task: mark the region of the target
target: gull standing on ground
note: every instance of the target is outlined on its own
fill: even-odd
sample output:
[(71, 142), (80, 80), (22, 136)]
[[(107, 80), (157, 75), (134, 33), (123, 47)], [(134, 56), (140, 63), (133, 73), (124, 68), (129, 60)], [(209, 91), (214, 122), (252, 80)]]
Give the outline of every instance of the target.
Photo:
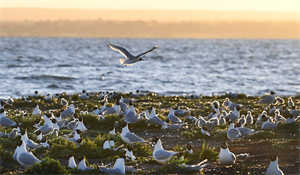
[(86, 90), (82, 90), (82, 92), (79, 97), (81, 98), (79, 99), (85, 100), (89, 98), (88, 93), (87, 94)]
[(208, 136), (212, 136), (211, 135), (209, 132), (209, 130), (208, 132), (205, 126), (205, 128), (201, 127), (201, 132), (200, 130), (201, 134)]
[(278, 158), (279, 157), (275, 156), (271, 158), (271, 161), (266, 171), (265, 175), (284, 175), (283, 171), (278, 167)]
[(286, 119), (286, 118), (281, 115), (279, 110), (277, 108), (274, 113), (275, 113), (275, 119), (277, 122), (281, 122), (285, 123)]
[(200, 115), (196, 123), (199, 128), (203, 128), (202, 127), (207, 125), (208, 122), (201, 116)]
[(126, 159), (132, 160), (132, 161), (136, 160), (136, 158), (133, 153), (133, 151), (129, 151), (126, 147), (125, 149), (126, 153), (125, 152)]
[(245, 126), (247, 122), (246, 119), (245, 115), (243, 114), (242, 114), (240, 119), (238, 120), (238, 124), (243, 127)]
[(124, 158), (120, 158), (116, 160), (114, 165), (113, 168), (99, 167), (99, 171), (106, 174), (118, 174), (125, 175), (126, 168), (125, 167), (125, 162)]
[(250, 128), (246, 128), (242, 125), (239, 127), (234, 128), (237, 129), (240, 131), (241, 135), (241, 137), (245, 137), (251, 135), (255, 133), (255, 130)]
[(103, 145), (103, 148), (104, 150), (111, 149), (115, 146), (115, 144), (113, 140), (106, 140)]
[[(15, 138), (20, 135), (20, 134), (17, 128), (13, 128), (9, 134), (7, 134), (8, 138)], [(0, 135), (1, 135), (1, 134), (0, 133)]]
[(25, 166), (25, 168), (30, 167), (36, 163), (40, 163), (41, 162), (35, 155), (34, 156), (32, 152), (28, 152), (26, 148), (26, 144), (23, 140), (22, 144), (25, 144), (19, 148), (22, 148), (20, 149), (19, 149), (19, 153), (17, 153), (17, 155), (16, 159), (20, 165), (21, 164), (24, 168)]
[(255, 127), (260, 128), (263, 122), (263, 118), (268, 118), (267, 112), (265, 111), (264, 111), (260, 114), (259, 114), (255, 123)]
[(182, 120), (179, 118), (174, 114), (174, 110), (171, 108), (168, 115), (168, 119), (173, 123), (182, 123)]
[(127, 123), (134, 123), (138, 122), (139, 118), (139, 117), (136, 112), (134, 106), (130, 106), (129, 108), (125, 113), (125, 117), (124, 121)]
[(157, 48), (159, 47), (155, 46), (149, 50), (140, 54), (136, 56), (133, 55), (126, 50), (126, 49), (119, 46), (114, 45), (112, 44), (108, 44), (108, 48), (109, 47), (113, 50), (118, 52), (124, 56), (126, 58), (121, 58), (120, 61), (121, 64), (124, 65), (130, 65), (143, 60), (141, 57), (146, 54), (156, 49)]
[(288, 107), (291, 108), (295, 106), (294, 103), (293, 99), (291, 98), (293, 97), (289, 97), (288, 100)]
[(78, 169), (82, 171), (90, 170), (93, 168), (88, 167), (86, 164), (86, 159), (84, 156), (83, 159), (79, 162), (78, 167)]
[(246, 117), (246, 124), (252, 125), (253, 123), (253, 117), (251, 111), (248, 111)]
[(114, 127), (113, 130), (109, 131), (109, 134), (114, 135), (116, 135), (116, 132)]
[(62, 118), (73, 117), (73, 116), (75, 113), (75, 108), (74, 104), (70, 104), (67, 108), (67, 109), (62, 112), (60, 113), (62, 114), (60, 114)]
[(219, 125), (221, 126), (226, 125), (226, 120), (224, 116), (221, 116), (219, 120)]
[[(34, 132), (35, 134), (38, 130), (39, 131), (43, 132), (41, 133), (45, 135), (52, 134), (52, 133), (54, 129), (52, 121), (50, 119), (50, 123), (47, 124), (46, 121), (44, 125), (40, 127), (36, 130)], [(53, 122), (56, 123), (56, 121), (57, 120), (53, 119)]]
[(74, 131), (73, 132), (73, 137), (72, 138), (68, 138), (67, 136), (67, 140), (71, 141), (76, 143), (81, 140), (80, 133), (82, 132), (80, 130), (76, 130)]
[(40, 116), (42, 113), (40, 109), (39, 110), (39, 105), (36, 105), (36, 106), (33, 111), (32, 114), (34, 116)]
[(227, 133), (227, 137), (229, 140), (238, 139), (242, 137), (242, 135), (239, 129), (235, 128), (234, 127), (234, 123), (230, 123)]
[(152, 108), (152, 111), (149, 117), (149, 121), (154, 124), (157, 125), (161, 125), (163, 129), (166, 129), (168, 126), (166, 122), (161, 120), (156, 114), (155, 112), (155, 108)]
[(15, 121), (11, 120), (11, 119), (6, 117), (5, 112), (3, 108), (1, 108), (0, 111), (0, 126), (9, 127), (13, 127), (17, 125)]
[(268, 119), (268, 120), (262, 123), (261, 129), (264, 130), (274, 130), (277, 126), (277, 124), (273, 122), (271, 118)]
[(14, 160), (17, 160), (17, 157), (20, 152), (22, 152), (22, 150), (26, 150), (27, 152), (26, 146), (26, 142), (22, 141), (23, 142), (19, 141), (19, 144), (22, 143), (21, 145), (17, 145), (17, 146), (14, 152), (13, 157)]
[(234, 123), (240, 118), (240, 112), (239, 111), (240, 107), (238, 106), (234, 107), (234, 110), (232, 111), (230, 111), (229, 116), (228, 116), (230, 121)]
[(269, 105), (275, 102), (276, 100), (275, 96), (275, 92), (273, 91), (272, 90), (269, 94), (265, 94), (267, 95), (261, 97), (259, 101), (259, 103), (260, 103), (264, 104)]
[(75, 130), (81, 130), (79, 131), (83, 132), (87, 131), (87, 129), (83, 122), (83, 121), (82, 117), (80, 120), (79, 118), (79, 122), (78, 120), (76, 127), (75, 128)]
[(121, 138), (125, 143), (129, 144), (133, 144), (138, 142), (141, 143), (145, 142), (145, 140), (144, 139), (129, 131), (128, 125), (126, 125), (123, 129), (122, 127)]
[(220, 163), (223, 164), (234, 164), (236, 159), (236, 158), (235, 154), (230, 151), (226, 143), (224, 144), (222, 144), (220, 150), (219, 155), (218, 155)]
[(32, 140), (30, 139), (29, 138), (27, 132), (27, 131), (26, 129), (24, 135), (21, 136), (21, 140), (26, 143), (26, 146), (33, 149), (41, 147), (40, 146), (40, 145)]
[(178, 153), (173, 151), (168, 151), (163, 148), (162, 144), (160, 139), (158, 139), (157, 143), (155, 145), (153, 153), (153, 157), (158, 163), (165, 164), (176, 154)]
[(75, 156), (71, 156), (68, 161), (68, 167), (72, 169), (76, 168), (77, 167), (74, 157)]

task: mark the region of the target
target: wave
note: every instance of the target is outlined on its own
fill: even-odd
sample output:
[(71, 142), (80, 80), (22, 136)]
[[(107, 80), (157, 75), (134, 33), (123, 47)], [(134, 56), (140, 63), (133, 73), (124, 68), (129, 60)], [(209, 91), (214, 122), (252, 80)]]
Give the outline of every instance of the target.
[(60, 87), (56, 84), (51, 84), (47, 86), (47, 88), (54, 89), (59, 89)]
[(14, 79), (23, 80), (56, 80), (63, 81), (61, 80), (67, 81), (71, 81), (76, 79), (77, 78), (67, 76), (53, 75), (49, 75), (45, 74), (43, 75), (34, 75), (27, 77), (22, 76), (14, 77)]
[(69, 64), (59, 64), (54, 67), (73, 67), (73, 65)]
[(29, 67), (25, 65), (15, 64), (9, 64), (5, 67), (10, 68), (14, 68), (25, 67)]

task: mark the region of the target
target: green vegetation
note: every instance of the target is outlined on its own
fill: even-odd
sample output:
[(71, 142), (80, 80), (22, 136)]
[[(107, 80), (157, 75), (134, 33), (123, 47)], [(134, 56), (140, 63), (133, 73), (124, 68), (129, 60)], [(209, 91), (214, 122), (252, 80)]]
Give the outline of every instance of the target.
[(26, 174), (32, 174), (36, 175), (47, 174), (51, 175), (54, 174), (62, 175), (66, 175), (70, 174), (65, 167), (61, 165), (59, 161), (48, 157), (47, 157), (43, 159), (41, 163), (33, 165), (33, 166), (25, 170), (27, 171), (23, 172)]
[[(196, 164), (206, 159), (211, 163), (215, 163), (217, 159), (220, 144), (228, 141), (231, 149), (244, 149), (249, 144), (259, 143), (267, 147), (272, 151), (285, 152), (286, 149), (295, 149), (299, 144), (299, 122), (290, 124), (279, 124), (277, 129), (273, 131), (260, 131), (246, 138), (236, 141), (230, 142), (226, 138), (227, 126), (220, 126), (209, 129), (211, 136), (201, 134), (200, 129), (192, 123), (180, 130), (173, 130), (169, 129), (163, 130), (159, 126), (155, 126), (144, 120), (129, 125), (129, 129), (145, 139), (148, 143), (128, 145), (122, 141), (119, 134), (121, 130), (126, 124), (123, 120), (123, 115), (106, 115), (103, 120), (91, 113), (95, 107), (100, 108), (102, 104), (94, 94), (87, 100), (83, 100), (79, 98), (78, 94), (71, 95), (61, 94), (59, 98), (55, 98), (51, 101), (47, 101), (40, 97), (29, 97), (27, 100), (23, 99), (15, 99), (14, 103), (5, 106), (6, 115), (21, 125), (22, 132), (26, 129), (30, 138), (37, 142), (33, 125), (39, 122), (41, 117), (31, 115), (33, 108), (38, 104), (43, 114), (53, 112), (57, 117), (64, 108), (60, 103), (61, 98), (65, 98), (70, 104), (74, 104), (76, 108), (76, 112), (75, 117), (82, 118), (84, 123), (88, 130), (80, 135), (82, 139), (80, 143), (75, 143), (66, 139), (71, 132), (71, 129), (63, 129), (58, 132), (61, 137), (45, 136), (50, 145), (49, 149), (43, 148), (31, 150), (38, 158), (42, 159), (41, 163), (25, 170), (12, 158), (14, 151), (20, 138), (18, 137), (13, 139), (5, 137), (0, 138), (0, 174), (83, 174), (78, 170), (74, 170), (66, 169), (68, 158), (73, 155), (78, 163), (81, 158), (85, 156), (87, 160), (91, 162), (90, 167), (96, 168), (101, 164), (113, 164), (116, 159), (120, 157), (125, 157), (124, 147), (132, 151), (137, 159), (136, 161), (126, 160), (126, 165), (137, 165), (139, 174), (158, 173), (177, 173), (190, 174), (181, 165), (182, 163), (191, 164)], [(217, 100), (222, 104), (227, 96), (234, 102), (244, 105), (240, 112), (245, 115), (249, 109), (255, 118), (262, 112), (265, 106), (257, 103), (259, 97), (251, 97), (241, 94), (233, 98), (226, 95), (222, 96), (202, 96), (195, 98), (184, 96), (163, 96), (153, 93), (133, 97), (129, 94), (120, 94), (118, 93), (109, 99), (109, 107), (122, 97), (127, 98), (131, 98), (138, 114), (147, 110), (151, 111), (152, 107), (156, 108), (156, 112), (160, 118), (166, 121), (168, 113), (170, 108), (177, 109), (185, 109), (190, 110), (191, 115), (197, 117), (200, 115), (205, 117), (209, 115), (212, 111), (210, 104), (212, 101)], [(155, 136), (162, 139), (164, 147), (179, 152), (165, 165), (160, 165), (153, 160), (152, 155)], [(245, 161), (234, 167), (240, 171), (240, 174), (253, 173), (252, 169), (247, 165), (253, 166), (257, 163)], [(118, 150), (104, 150), (103, 145), (106, 140), (113, 140)], [(193, 146), (193, 154), (187, 153), (186, 146), (190, 141)], [(300, 105), (300, 96), (293, 99), (296, 105)], [(11, 128), (0, 128), (0, 131), (9, 133)], [(108, 132), (114, 128), (116, 129), (117, 135), (112, 135)], [(85, 172), (84, 174), (98, 174), (98, 170)], [(187, 122), (186, 117), (180, 117), (183, 121)], [(174, 141), (173, 136), (178, 136)], [(283, 98), (287, 101), (287, 97)], [(253, 125), (252, 128), (256, 129)]]

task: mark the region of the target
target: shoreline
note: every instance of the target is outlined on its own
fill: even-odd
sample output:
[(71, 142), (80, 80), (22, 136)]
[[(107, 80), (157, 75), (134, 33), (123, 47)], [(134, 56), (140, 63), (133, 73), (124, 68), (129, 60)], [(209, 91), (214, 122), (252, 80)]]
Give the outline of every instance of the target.
[[(259, 98), (265, 95), (266, 94), (256, 95), (249, 95), (245, 93), (241, 93), (223, 92), (213, 92), (209, 95), (198, 94), (183, 92), (169, 92), (161, 93), (152, 91), (144, 90), (140, 90), (125, 92), (121, 92), (110, 90), (105, 90), (101, 91), (92, 91), (88, 92), (88, 94), (92, 94), (93, 96), (99, 93), (106, 93), (104, 94), (114, 93), (122, 95), (131, 95), (129, 94), (135, 95), (139, 95), (143, 96), (151, 94), (154, 94), (163, 97), (182, 97), (191, 98), (212, 97), (227, 97), (236, 98), (240, 96), (251, 97)], [(72, 92), (60, 91), (62, 92), (52, 93), (54, 94), (46, 93), (39, 93), (38, 96), (43, 97), (43, 96), (47, 96), (48, 94), (52, 96), (58, 94), (67, 94), (67, 96), (79, 95), (82, 92)], [(6, 100), (10, 98), (14, 99), (18, 99), (26, 97), (32, 97), (36, 95), (33, 93), (31, 94), (26, 95), (10, 96), (0, 96), (0, 100)], [(277, 95), (275, 96), (284, 97), (298, 97), (300, 96), (300, 92), (295, 93), (297, 94), (291, 95)], [(264, 91), (267, 92), (269, 91)]]

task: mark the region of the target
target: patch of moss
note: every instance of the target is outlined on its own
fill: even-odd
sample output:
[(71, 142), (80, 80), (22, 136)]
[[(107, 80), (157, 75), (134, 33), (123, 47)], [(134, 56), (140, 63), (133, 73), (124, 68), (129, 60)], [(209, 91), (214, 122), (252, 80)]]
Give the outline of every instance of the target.
[(272, 131), (258, 131), (260, 132), (256, 132), (255, 134), (248, 136), (248, 139), (257, 140), (268, 139), (273, 138), (275, 137), (275, 133)]
[(38, 174), (36, 175), (45, 174), (49, 174), (53, 175), (54, 174), (65, 175), (69, 175), (70, 173), (65, 167), (61, 165), (59, 161), (48, 157), (47, 157), (43, 159), (41, 163), (33, 165), (33, 166), (27, 169), (26, 168), (25, 174)]
[(52, 140), (50, 140), (51, 144), (51, 146), (49, 150), (49, 156), (56, 158), (67, 158), (67, 157), (76, 153), (76, 144), (63, 138), (56, 138)]
[(278, 134), (287, 135), (294, 134), (299, 136), (299, 132), (298, 131), (300, 127), (300, 123), (299, 122), (295, 122), (295, 123), (286, 124), (282, 124), (278, 125), (278, 127), (276, 129), (276, 133)]
[(214, 148), (210, 146), (205, 142), (204, 141), (199, 149), (194, 149), (192, 154), (186, 153), (185, 156), (187, 163), (187, 164), (191, 164), (198, 163), (203, 160), (206, 159), (208, 159), (210, 161), (216, 161), (217, 159), (218, 153)]

